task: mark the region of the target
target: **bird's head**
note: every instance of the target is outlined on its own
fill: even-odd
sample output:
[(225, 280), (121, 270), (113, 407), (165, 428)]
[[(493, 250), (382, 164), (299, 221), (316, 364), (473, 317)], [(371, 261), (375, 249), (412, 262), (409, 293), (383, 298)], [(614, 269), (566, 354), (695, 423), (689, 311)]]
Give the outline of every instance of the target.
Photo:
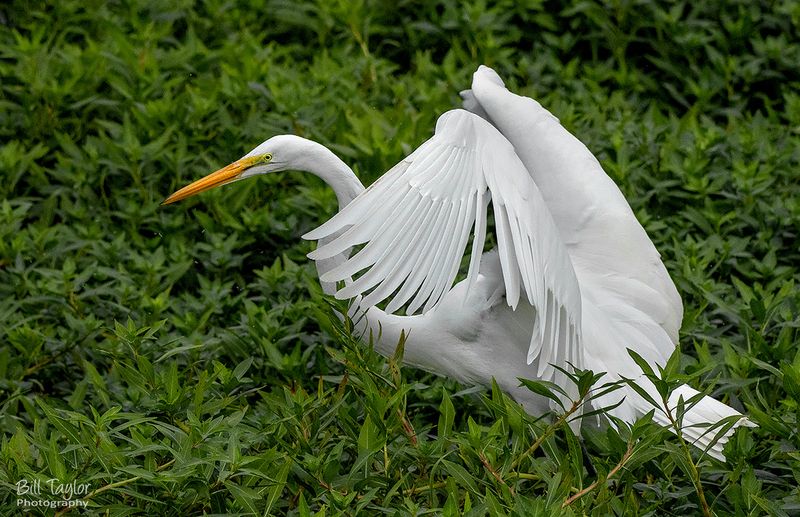
[(304, 139), (291, 135), (278, 135), (263, 142), (240, 159), (182, 188), (172, 194), (163, 201), (162, 205), (170, 204), (222, 185), (257, 175), (280, 171), (296, 167), (303, 162), (303, 145)]

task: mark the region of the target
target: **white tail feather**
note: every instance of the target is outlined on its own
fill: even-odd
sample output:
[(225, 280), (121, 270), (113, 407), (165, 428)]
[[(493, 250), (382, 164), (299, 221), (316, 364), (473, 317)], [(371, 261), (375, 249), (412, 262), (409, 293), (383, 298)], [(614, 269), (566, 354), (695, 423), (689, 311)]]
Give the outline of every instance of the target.
[[(677, 410), (681, 397), (687, 406), (681, 424), (681, 434), (686, 441), (702, 450), (706, 450), (709, 455), (721, 461), (725, 461), (723, 448), (738, 426), (756, 427), (754, 423), (735, 410), (709, 396), (705, 396), (693, 405), (686, 404), (689, 400), (698, 395), (698, 391), (686, 385), (682, 385), (672, 392), (669, 399), (669, 407), (674, 419), (677, 418)], [(714, 445), (709, 448), (711, 444), (726, 425), (715, 427), (720, 421), (731, 417), (741, 417), (738, 421), (720, 436)], [(655, 422), (671, 430), (672, 426), (664, 411), (656, 411), (654, 415)]]

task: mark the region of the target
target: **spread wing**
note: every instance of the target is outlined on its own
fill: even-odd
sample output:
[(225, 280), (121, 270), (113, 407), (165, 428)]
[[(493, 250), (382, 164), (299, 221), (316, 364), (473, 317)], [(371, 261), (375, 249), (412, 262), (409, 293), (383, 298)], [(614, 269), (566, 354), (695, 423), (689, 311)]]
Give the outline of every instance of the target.
[(439, 117), (434, 136), (388, 172), (330, 220), (303, 238), (314, 240), (339, 235), (308, 256), (316, 260), (334, 256), (356, 246), (365, 245), (341, 265), (323, 275), (322, 281), (337, 282), (355, 278), (336, 293), (337, 298), (346, 299), (362, 295), (361, 305), (367, 307), (389, 299), (386, 312), (393, 313), (407, 304), (407, 315), (432, 310), (453, 285), (471, 233), (474, 235), (467, 279), (470, 288), (477, 278), (486, 234), (488, 204), (492, 203), (498, 247), (507, 304), (516, 309), (522, 294), (537, 312), (527, 358), (529, 363), (538, 358), (539, 378), (552, 379), (557, 375), (553, 366), (583, 368), (580, 330), (581, 300), (578, 283), (568, 253), (538, 189), (509, 142), (487, 121), (465, 110), (452, 110)]

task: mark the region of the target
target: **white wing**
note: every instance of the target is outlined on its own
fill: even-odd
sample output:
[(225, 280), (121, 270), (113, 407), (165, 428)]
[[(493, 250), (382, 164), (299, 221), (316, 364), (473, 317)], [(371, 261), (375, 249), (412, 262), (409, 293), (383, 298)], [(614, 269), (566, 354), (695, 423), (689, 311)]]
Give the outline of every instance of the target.
[[(539, 188), (563, 239), (566, 243), (585, 298), (590, 291), (594, 291), (596, 302), (616, 313), (616, 304), (628, 305), (640, 310), (667, 333), (671, 340), (651, 339), (637, 345), (642, 355), (662, 365), (669, 358), (677, 342), (683, 311), (681, 299), (657, 251), (615, 183), (603, 170), (599, 162), (583, 143), (565, 129), (554, 116), (533, 99), (515, 94), (506, 89), (501, 78), (490, 68), (481, 65), (473, 76), (472, 90), (463, 92), (464, 106), (487, 118), (512, 145)], [(610, 313), (604, 320), (607, 329), (612, 323), (628, 326), (637, 320), (613, 317)], [(606, 351), (610, 354), (626, 353), (622, 350)]]
[(303, 238), (317, 240), (337, 233), (341, 234), (309, 255), (312, 259), (321, 260), (363, 243), (364, 247), (342, 264), (321, 277), (326, 282), (343, 281), (362, 273), (335, 294), (340, 300), (363, 295), (362, 306), (371, 306), (391, 297), (386, 312), (393, 313), (408, 302), (407, 314), (431, 310), (453, 285), (470, 235), (474, 232), (467, 282), (470, 287), (476, 279), (485, 240), (488, 202), (492, 202), (507, 303), (515, 309), (522, 293), (538, 311), (528, 355), (528, 363), (538, 358), (540, 378), (553, 379), (556, 373), (551, 363), (563, 368), (583, 368), (580, 331), (581, 325), (581, 297), (572, 264), (541, 194), (509, 142), (488, 122), (464, 110), (453, 110), (442, 115), (437, 122), (435, 135), (382, 177), (334, 217)]

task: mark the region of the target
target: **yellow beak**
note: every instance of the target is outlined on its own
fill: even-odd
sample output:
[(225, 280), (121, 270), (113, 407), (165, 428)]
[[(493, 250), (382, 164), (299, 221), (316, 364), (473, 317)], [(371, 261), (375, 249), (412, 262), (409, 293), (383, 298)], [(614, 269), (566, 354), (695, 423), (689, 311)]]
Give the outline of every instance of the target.
[(221, 185), (229, 183), (237, 179), (245, 170), (259, 162), (262, 157), (256, 156), (241, 159), (188, 185), (173, 193), (162, 202), (162, 205), (171, 204)]

